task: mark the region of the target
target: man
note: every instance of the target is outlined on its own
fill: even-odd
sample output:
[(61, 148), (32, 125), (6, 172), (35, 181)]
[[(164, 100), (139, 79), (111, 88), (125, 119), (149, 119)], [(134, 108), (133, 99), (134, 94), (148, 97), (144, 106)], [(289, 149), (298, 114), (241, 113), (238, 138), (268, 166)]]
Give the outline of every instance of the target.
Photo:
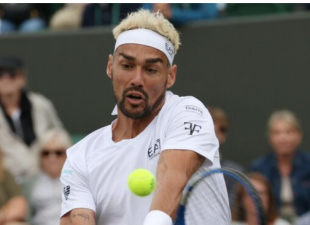
[[(151, 13), (145, 9), (131, 14), (113, 30), (116, 41), (114, 56), (109, 56), (107, 68), (107, 75), (112, 81), (117, 107), (112, 113), (117, 115), (117, 119), (110, 125), (100, 129), (91, 134), (67, 151), (67, 159), (62, 172), (61, 180), (64, 188), (61, 225), (75, 224), (129, 225), (171, 225), (175, 217), (184, 187), (192, 175), (198, 168), (219, 167), (218, 141), (215, 136), (211, 117), (202, 103), (194, 97), (179, 97), (166, 90), (173, 86), (176, 78), (177, 66), (173, 64), (173, 58), (179, 47), (179, 35), (172, 25), (159, 13)], [(156, 175), (157, 186), (154, 194), (143, 198), (135, 196), (128, 189), (127, 180), (130, 173), (137, 168), (146, 168)], [(219, 224), (228, 224), (229, 214), (222, 213), (219, 217)], [(228, 206), (225, 186), (223, 182), (224, 190), (223, 199), (219, 204)]]
[(21, 59), (17, 57), (4, 57), (0, 59), (0, 144), (1, 148), (4, 153), (4, 161), (7, 168), (14, 176), (19, 183), (22, 183), (27, 176), (35, 174), (38, 170), (38, 153), (39, 151), (38, 142), (41, 136), (48, 130), (52, 128), (62, 128), (62, 125), (57, 115), (51, 102), (42, 95), (26, 91), (25, 89), (26, 81), (25, 71), (23, 67), (23, 63)]

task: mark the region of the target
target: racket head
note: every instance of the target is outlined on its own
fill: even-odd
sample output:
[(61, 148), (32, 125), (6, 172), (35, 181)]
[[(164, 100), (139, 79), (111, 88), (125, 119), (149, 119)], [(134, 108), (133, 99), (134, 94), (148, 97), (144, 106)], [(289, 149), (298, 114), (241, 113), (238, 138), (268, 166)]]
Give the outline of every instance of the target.
[[(257, 220), (257, 225), (265, 225), (265, 215), (259, 195), (249, 179), (242, 173), (236, 170), (228, 168), (220, 168), (216, 169), (209, 169), (203, 172), (198, 173), (191, 179), (186, 188), (180, 205), (175, 223), (175, 225), (206, 225), (211, 224), (224, 225), (231, 224), (231, 210), (229, 204), (224, 177), (227, 178), (232, 179), (244, 188), (252, 200), (256, 210)], [(238, 224), (236, 221), (232, 224)]]

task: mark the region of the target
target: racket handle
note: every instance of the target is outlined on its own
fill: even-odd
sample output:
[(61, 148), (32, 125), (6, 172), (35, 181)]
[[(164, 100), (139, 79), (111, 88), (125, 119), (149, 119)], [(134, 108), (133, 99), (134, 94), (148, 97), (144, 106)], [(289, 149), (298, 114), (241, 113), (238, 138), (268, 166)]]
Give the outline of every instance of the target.
[(185, 212), (185, 207), (184, 205), (180, 205), (178, 210), (177, 217), (175, 221), (174, 225), (185, 225), (185, 220), (184, 216)]

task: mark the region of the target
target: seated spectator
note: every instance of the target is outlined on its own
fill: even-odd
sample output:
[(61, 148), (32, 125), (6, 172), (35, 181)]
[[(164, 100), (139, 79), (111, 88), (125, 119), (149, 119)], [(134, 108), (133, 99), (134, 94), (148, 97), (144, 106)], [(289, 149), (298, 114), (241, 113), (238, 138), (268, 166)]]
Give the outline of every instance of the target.
[(170, 20), (174, 25), (182, 25), (189, 22), (205, 20), (210, 19), (214, 19), (218, 18), (218, 11), (217, 4), (213, 3), (144, 3), (142, 8), (150, 10), (155, 12), (160, 11), (164, 15), (166, 19)]
[[(226, 142), (229, 125), (229, 121), (227, 116), (226, 114), (221, 108), (208, 106), (209, 107), (207, 107), (210, 113), (213, 120), (214, 125), (215, 133), (219, 141), (220, 146), (220, 150), (221, 150), (222, 145)], [(234, 201), (235, 195), (234, 196), (235, 189), (237, 182), (232, 178), (225, 176), (225, 180), (227, 188), (230, 204), (230, 206), (232, 206)], [(221, 166), (230, 168), (243, 172), (244, 168), (239, 164), (238, 163), (231, 160), (227, 159), (224, 158), (222, 152), (220, 151), (221, 159)]]
[(141, 6), (141, 4), (137, 3), (93, 3), (95, 4), (91, 4), (87, 5), (83, 13), (82, 22), (82, 27), (105, 26), (116, 25), (130, 13), (138, 10)]
[(310, 210), (309, 212), (305, 214), (298, 218), (297, 219), (295, 223), (293, 224), (296, 225), (309, 225), (310, 221)]
[(59, 179), (63, 165), (66, 159), (66, 151), (71, 145), (71, 141), (69, 135), (62, 130), (51, 130), (42, 136), (41, 143), (42, 148), (40, 154), (40, 163), (41, 171), (36, 175), (28, 179), (25, 186), (25, 190), (29, 205), (29, 217), (31, 225), (52, 225), (59, 224), (59, 217), (61, 209), (62, 195), (62, 187)]
[(16, 184), (12, 175), (4, 168), (3, 159), (3, 154), (0, 149), (0, 225), (8, 224), (12, 222), (18, 222), (25, 221), (26, 217), (27, 209), (27, 203), (25, 198), (22, 194), (22, 191), (18, 184)]
[(26, 78), (22, 60), (17, 57), (6, 57), (0, 59), (0, 142), (0, 146), (4, 153), (4, 162), (6, 167), (17, 180), (18, 184), (27, 176), (38, 172), (38, 151), (39, 153), (38, 141), (43, 134), (50, 129), (55, 128), (62, 128), (62, 124), (57, 115), (52, 103), (42, 95), (25, 90)]
[(310, 210), (310, 187), (309, 183), (310, 177), (310, 154), (299, 149), (300, 144), (302, 140), (302, 131), (301, 126), (295, 115), (286, 109), (281, 111), (277, 111), (272, 114), (268, 122), (268, 134), (271, 147), (273, 151), (254, 161), (251, 167), (252, 171), (256, 171), (261, 173), (268, 179), (272, 186), (273, 192), (275, 195), (276, 203), (279, 215), (289, 221), (294, 221), (295, 217), (303, 214)]
[(26, 32), (30, 32), (42, 30), (46, 27), (46, 24), (43, 18), (44, 18), (43, 10), (41, 9), (39, 4), (17, 3), (19, 4), (13, 3), (4, 3), (6, 4), (0, 3), (1, 26), (1, 33), (7, 33), (15, 31)]
[(84, 9), (87, 4), (81, 3), (66, 3), (65, 6), (55, 13), (51, 19), (50, 24), (50, 28), (54, 30), (58, 30), (73, 29), (79, 28), (81, 25), (82, 20), (82, 16)]
[[(278, 217), (277, 213), (274, 199), (270, 184), (266, 178), (262, 175), (258, 173), (249, 173), (248, 176), (254, 187), (257, 191), (261, 199), (262, 205), (265, 211), (266, 219), (266, 225), (291, 225), (288, 222)], [(231, 224), (242, 225), (254, 225), (258, 224), (257, 212), (256, 207), (254, 207), (252, 199), (248, 195), (245, 189), (240, 185), (238, 185), (236, 191), (236, 201), (233, 210), (232, 214), (232, 218), (234, 222)]]

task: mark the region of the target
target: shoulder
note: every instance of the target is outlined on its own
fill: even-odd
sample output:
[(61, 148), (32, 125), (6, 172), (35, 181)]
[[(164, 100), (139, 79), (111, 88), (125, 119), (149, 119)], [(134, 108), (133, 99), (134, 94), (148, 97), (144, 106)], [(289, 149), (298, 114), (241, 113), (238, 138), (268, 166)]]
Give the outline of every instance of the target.
[(298, 157), (304, 160), (305, 162), (310, 163), (310, 152), (305, 151), (301, 150), (299, 150), (296, 152)]
[(27, 95), (29, 99), (29, 101), (33, 104), (37, 106), (41, 106), (50, 107), (52, 104), (51, 100), (48, 99), (48, 98), (41, 94), (33, 92), (28, 92)]
[(163, 108), (164, 113), (165, 112), (180, 113), (184, 112), (185, 113), (189, 113), (195, 115), (211, 117), (207, 109), (202, 102), (198, 99), (192, 96), (180, 96), (176, 95), (171, 92), (168, 91), (166, 97), (166, 102)]
[(67, 150), (67, 157), (71, 162), (71, 160), (78, 161), (87, 159), (86, 157), (90, 154), (95, 147), (95, 146), (104, 142), (104, 133), (109, 127), (110, 129), (110, 125), (99, 129), (91, 133), (74, 145)]

